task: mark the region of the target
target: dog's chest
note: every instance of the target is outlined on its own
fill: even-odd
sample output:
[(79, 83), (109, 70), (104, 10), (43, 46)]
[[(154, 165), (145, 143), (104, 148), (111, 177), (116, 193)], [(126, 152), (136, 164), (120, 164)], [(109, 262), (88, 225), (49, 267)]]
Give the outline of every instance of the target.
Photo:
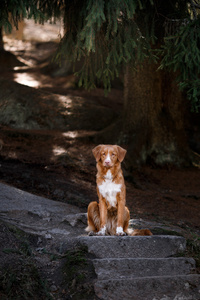
[(113, 178), (111, 173), (110, 170), (108, 170), (105, 176), (105, 179), (102, 184), (98, 186), (100, 194), (103, 196), (111, 207), (116, 207), (117, 201), (116, 197), (117, 193), (121, 192), (121, 184), (117, 184), (112, 180)]

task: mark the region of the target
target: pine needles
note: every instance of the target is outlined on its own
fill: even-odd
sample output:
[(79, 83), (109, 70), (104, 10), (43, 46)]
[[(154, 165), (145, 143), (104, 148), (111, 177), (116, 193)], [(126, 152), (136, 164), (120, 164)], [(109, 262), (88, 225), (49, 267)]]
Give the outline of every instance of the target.
[[(64, 14), (65, 35), (55, 56), (55, 61), (61, 64), (65, 60), (72, 62), (75, 66), (76, 62), (82, 60), (82, 69), (75, 73), (79, 78), (79, 85), (87, 89), (95, 88), (99, 84), (103, 84), (106, 92), (110, 91), (112, 80), (120, 74), (123, 66), (131, 63), (133, 65), (146, 59), (150, 62), (158, 60), (161, 61), (160, 68), (168, 68), (178, 74), (177, 80), (181, 89), (186, 91), (187, 95), (190, 100), (193, 111), (198, 111), (200, 108), (200, 30), (199, 5), (187, 0), (167, 1), (139, 0), (34, 0), (2, 0), (0, 14), (0, 28), (3, 27), (8, 31), (12, 30), (11, 22), (17, 28), (18, 22), (24, 18), (34, 18), (35, 21), (43, 23), (48, 20), (54, 21)], [(196, 17), (192, 21), (192, 16)]]
[[(142, 60), (146, 57), (153, 57), (150, 45), (150, 39), (144, 39), (135, 21), (136, 10), (144, 8), (142, 1), (114, 0), (105, 1), (99, 0), (90, 0), (86, 1), (77, 1), (79, 17), (72, 26), (69, 21), (67, 26), (73, 30), (66, 30), (66, 33), (62, 41), (58, 53), (54, 59), (62, 64), (63, 59), (75, 62), (83, 58), (84, 62), (81, 70), (75, 74), (79, 76), (79, 85), (87, 89), (95, 88), (98, 82), (102, 82), (105, 89), (108, 93), (111, 87), (111, 82), (114, 78), (119, 76), (123, 64), (126, 64), (131, 61)], [(69, 17), (74, 23), (75, 17), (71, 16)], [(76, 15), (77, 11), (70, 9)]]
[(60, 17), (63, 5), (64, 5), (64, 0), (22, 0), (1, 0), (0, 19), (0, 28), (3, 27), (7, 33), (12, 31), (12, 25), (18, 29), (18, 22), (26, 18), (33, 18), (36, 22), (45, 23), (43, 22), (50, 19), (54, 19)]
[(181, 89), (186, 91), (188, 99), (191, 101), (192, 111), (199, 111), (200, 107), (200, 29), (200, 18), (197, 19), (186, 24), (181, 26), (178, 32), (173, 36), (165, 38), (165, 45), (164, 43), (162, 53), (163, 57), (160, 68), (168, 68), (173, 71), (178, 73), (177, 80)]

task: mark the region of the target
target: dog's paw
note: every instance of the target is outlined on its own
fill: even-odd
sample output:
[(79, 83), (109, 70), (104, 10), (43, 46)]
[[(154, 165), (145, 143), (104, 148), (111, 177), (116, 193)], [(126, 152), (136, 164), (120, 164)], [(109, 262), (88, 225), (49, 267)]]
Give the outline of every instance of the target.
[(128, 234), (124, 232), (122, 227), (117, 227), (116, 232), (116, 236), (125, 236)]
[(105, 236), (106, 232), (106, 226), (105, 226), (101, 228), (97, 233), (98, 236)]
[(94, 231), (90, 231), (88, 234), (88, 236), (96, 236), (96, 233)]
[(123, 232), (121, 233), (116, 233), (116, 236), (127, 236), (127, 233)]

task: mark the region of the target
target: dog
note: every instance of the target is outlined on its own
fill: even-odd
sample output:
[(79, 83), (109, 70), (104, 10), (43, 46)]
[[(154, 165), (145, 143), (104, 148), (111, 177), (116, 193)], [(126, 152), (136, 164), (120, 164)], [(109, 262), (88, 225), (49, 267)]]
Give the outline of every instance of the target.
[(130, 232), (129, 228), (130, 212), (126, 205), (126, 189), (121, 164), (125, 157), (127, 151), (118, 145), (99, 145), (92, 150), (92, 151), (96, 161), (97, 172), (96, 179), (99, 202), (94, 201), (89, 204), (87, 213), (88, 219), (88, 226), (85, 230), (91, 235), (97, 235), (101, 236), (108, 235), (115, 235), (119, 236), (130, 235), (153, 235), (148, 229)]

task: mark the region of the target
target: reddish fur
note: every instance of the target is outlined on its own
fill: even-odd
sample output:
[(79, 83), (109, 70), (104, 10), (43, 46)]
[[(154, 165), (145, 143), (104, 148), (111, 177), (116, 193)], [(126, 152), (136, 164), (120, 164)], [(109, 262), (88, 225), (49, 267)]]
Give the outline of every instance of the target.
[[(88, 207), (88, 226), (85, 230), (93, 233), (91, 234), (96, 234), (106, 226), (106, 234), (113, 235), (115, 234), (120, 235), (128, 234), (128, 230), (130, 215), (128, 208), (125, 206), (126, 202), (126, 189), (123, 175), (121, 167), (121, 163), (126, 155), (126, 150), (116, 145), (99, 145), (92, 150), (97, 163), (97, 173), (96, 178), (97, 188), (97, 192), (99, 199), (99, 203), (95, 202), (91, 202)], [(109, 202), (103, 197), (99, 190), (99, 186), (101, 186), (105, 181), (105, 176), (107, 173), (109, 169), (112, 175), (112, 183), (121, 185), (121, 191), (116, 194), (116, 207), (110, 206)], [(130, 235), (151, 235), (151, 232), (148, 230), (142, 230), (140, 231), (136, 230)], [(111, 162), (110, 160), (109, 166), (107, 166), (105, 160), (109, 152)], [(123, 233), (116, 233), (117, 226), (123, 229)]]
[(142, 230), (138, 229), (135, 229), (132, 233), (131, 235), (134, 236), (151, 236), (152, 234), (152, 232), (148, 229), (140, 229)]

